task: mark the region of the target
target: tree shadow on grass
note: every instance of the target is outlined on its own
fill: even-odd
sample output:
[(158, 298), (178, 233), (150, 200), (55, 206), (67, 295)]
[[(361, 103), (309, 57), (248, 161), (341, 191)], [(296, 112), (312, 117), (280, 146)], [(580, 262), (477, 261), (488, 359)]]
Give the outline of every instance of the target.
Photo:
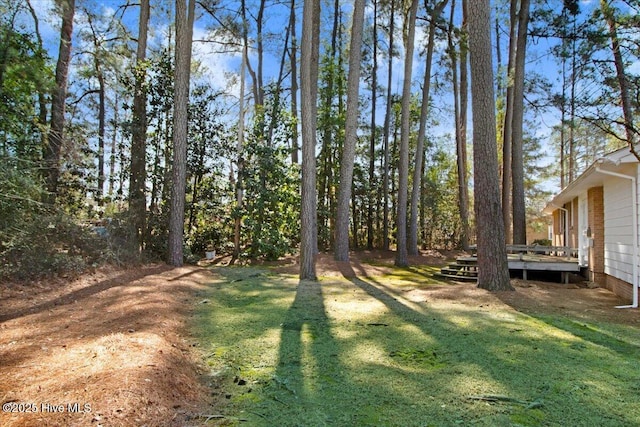
[[(497, 306), (495, 298), (481, 290), (467, 296), (466, 301), (475, 296), (493, 300), (492, 307), (452, 301), (440, 307), (409, 299), (402, 289), (386, 282), (384, 277), (359, 275), (366, 270), (341, 262), (337, 266), (347, 280), (324, 285), (316, 282), (288, 282), (284, 287), (281, 277), (252, 271), (256, 287), (237, 278), (224, 287), (230, 307), (236, 307), (237, 299), (248, 299), (254, 303), (239, 308), (244, 323), (249, 313), (253, 316), (250, 326), (262, 332), (248, 334), (254, 337), (266, 332), (265, 320), (270, 319), (269, 330), (279, 334), (280, 339), (269, 376), (256, 393), (260, 397), (247, 403), (246, 410), (261, 417), (250, 420), (252, 425), (307, 426), (333, 425), (337, 426), (512, 425), (639, 425), (640, 416), (628, 411), (635, 404), (630, 400), (613, 402), (598, 395), (630, 396), (633, 384), (617, 380), (621, 374), (616, 365), (629, 365), (628, 375), (637, 375), (637, 368), (631, 368), (631, 357), (605, 351), (602, 356), (611, 359), (606, 365), (592, 346), (583, 344), (575, 335), (559, 334), (556, 328), (543, 329), (531, 318)], [(502, 394), (526, 403), (488, 403), (469, 399), (469, 395)], [(581, 364), (579, 370), (570, 369), (577, 363)], [(532, 334), (527, 329), (535, 324)]]
[(633, 357), (640, 355), (640, 346), (634, 344), (620, 339), (612, 335), (598, 329), (592, 325), (587, 323), (567, 318), (563, 318), (552, 316), (532, 315), (542, 321), (559, 329), (561, 329), (577, 337), (579, 337), (594, 344), (618, 353), (622, 356)]
[(331, 402), (331, 395), (326, 391), (345, 380), (342, 376), (343, 368), (339, 360), (340, 349), (331, 332), (331, 326), (325, 310), (324, 299), (321, 284), (315, 281), (301, 280), (298, 285), (295, 297), (285, 316), (281, 329), (281, 337), (276, 372), (269, 391), (272, 398), (284, 406), (283, 411), (291, 414), (291, 419), (305, 419), (311, 425), (329, 425), (333, 422), (330, 415), (332, 411), (325, 411), (326, 405), (339, 404), (339, 402)]
[[(487, 382), (483, 393), (496, 393), (490, 388), (498, 386), (500, 391), (525, 403), (526, 408), (513, 408), (503, 415), (489, 418), (495, 422), (508, 422), (518, 420), (526, 425), (539, 425), (545, 419), (553, 424), (553, 419), (557, 419), (556, 413), (562, 413), (573, 422), (589, 423), (596, 419), (599, 425), (616, 425), (621, 422), (633, 423), (640, 418), (638, 414), (621, 415), (618, 409), (610, 408), (604, 398), (597, 400), (597, 393), (579, 394), (589, 384), (596, 384), (604, 390), (609, 388), (611, 393), (629, 393), (629, 383), (615, 384), (608, 380), (620, 375), (613, 362), (604, 364), (598, 359), (582, 360), (583, 373), (569, 377), (567, 369), (587, 349), (574, 339), (561, 339), (555, 336), (553, 328), (561, 328), (575, 337), (584, 339), (618, 353), (620, 358), (618, 363), (627, 364), (638, 351), (637, 346), (618, 340), (612, 343), (610, 337), (592, 329), (577, 327), (575, 322), (551, 322), (546, 319), (540, 319), (552, 327), (550, 331), (542, 335), (529, 335), (520, 325), (527, 325), (527, 320), (514, 315), (513, 319), (498, 325), (492, 311), (459, 311), (451, 316), (440, 310), (431, 310), (427, 306), (406, 301), (397, 290), (373, 277), (359, 278), (351, 267), (346, 264), (340, 267), (344, 277), (367, 294), (384, 304), (394, 316), (419, 328), (422, 332), (435, 340), (437, 346), (444, 350), (453, 366), (474, 366), (484, 372)], [(441, 391), (449, 395), (461, 385), (457, 392), (469, 395), (477, 394), (479, 389), (472, 387), (468, 389), (458, 367), (451, 371), (450, 383)], [(577, 402), (590, 402), (589, 411), (563, 412), (566, 399)], [(470, 410), (470, 418), (462, 417), (454, 422), (480, 421)], [(467, 405), (461, 409), (465, 413), (471, 407)], [(527, 403), (533, 403), (535, 410), (528, 408)], [(631, 376), (640, 374), (635, 368)], [(421, 383), (425, 380), (415, 379)]]

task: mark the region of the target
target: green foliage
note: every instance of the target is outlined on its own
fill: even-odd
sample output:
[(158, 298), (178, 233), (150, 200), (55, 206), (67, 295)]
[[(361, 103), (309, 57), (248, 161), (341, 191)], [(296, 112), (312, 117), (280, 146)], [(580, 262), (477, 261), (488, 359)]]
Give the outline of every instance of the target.
[(187, 246), (194, 255), (198, 254), (202, 256), (209, 246), (219, 253), (226, 253), (232, 243), (233, 229), (232, 211), (228, 201), (233, 200), (233, 191), (227, 183), (223, 171), (225, 166), (224, 161), (231, 157), (231, 148), (235, 142), (236, 135), (222, 121), (222, 111), (219, 93), (213, 92), (209, 86), (197, 85), (192, 92), (189, 110), (189, 146), (187, 156), (187, 170), (188, 178), (187, 185), (186, 228)]
[(455, 157), (443, 150), (431, 148), (425, 158), (425, 173), (423, 179), (423, 191), (422, 196), (424, 200), (423, 225), (423, 245), (428, 248), (453, 249), (460, 244), (461, 222), (458, 210), (457, 173), (457, 167)]
[(344, 137), (344, 126), (346, 110), (346, 75), (343, 62), (339, 55), (332, 57), (331, 52), (327, 51), (322, 57), (319, 71), (320, 75), (318, 98), (318, 144), (320, 151), (317, 161), (318, 215), (318, 243), (320, 248), (328, 249), (332, 246), (337, 190), (339, 183), (339, 169), (340, 159)]
[[(244, 217), (244, 228), (248, 235), (250, 246), (247, 250), (247, 255), (255, 258), (262, 257), (270, 260), (274, 260), (293, 251), (299, 242), (299, 207), (300, 203), (299, 188), (299, 170), (288, 163), (289, 151), (286, 143), (291, 138), (292, 121), (281, 111), (277, 111), (278, 117), (272, 122), (276, 124), (269, 139), (262, 133), (263, 125), (261, 120), (257, 120), (252, 134), (246, 144), (243, 174), (245, 192)], [(270, 122), (267, 116), (265, 121)]]
[(37, 170), (36, 165), (32, 162), (12, 157), (0, 156), (0, 187), (2, 190), (0, 193), (0, 233), (6, 232), (12, 228), (14, 224), (35, 216), (39, 213), (41, 206), (40, 200), (43, 194), (41, 183), (37, 174)]
[(41, 215), (23, 219), (23, 221), (15, 222), (10, 229), (5, 231), (0, 249), (0, 276), (27, 279), (35, 278), (53, 274), (77, 274), (101, 261), (107, 248), (106, 241), (98, 236), (90, 227), (78, 225), (68, 214), (42, 211)]
[(38, 94), (45, 95), (53, 80), (53, 73), (50, 66), (46, 63), (47, 57), (32, 35), (15, 29), (6, 23), (0, 23), (0, 96), (0, 152), (5, 155), (10, 154), (24, 159), (37, 160), (40, 156), (40, 147), (44, 123), (40, 122), (38, 107)]
[(537, 239), (533, 241), (533, 245), (550, 246), (551, 246), (551, 240), (549, 239)]
[(190, 201), (187, 235), (187, 243), (192, 253), (202, 255), (210, 247), (218, 253), (230, 253), (233, 248), (233, 225), (232, 214), (228, 204), (222, 201), (229, 198), (228, 188), (224, 185), (222, 177), (218, 174), (212, 174), (203, 179), (199, 184), (199, 197), (197, 202)]

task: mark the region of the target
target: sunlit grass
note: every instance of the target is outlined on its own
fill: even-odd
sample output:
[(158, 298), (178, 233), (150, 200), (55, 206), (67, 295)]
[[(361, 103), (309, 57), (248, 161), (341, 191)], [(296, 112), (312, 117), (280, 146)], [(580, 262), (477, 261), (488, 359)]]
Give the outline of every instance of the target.
[(515, 311), (506, 305), (494, 304), (490, 307), (428, 296), (424, 301), (404, 297), (408, 290), (458, 285), (432, 280), (433, 268), (394, 269), (390, 274), (352, 279), (322, 278), (319, 284), (300, 282), (293, 276), (279, 275), (265, 269), (228, 267), (215, 269), (215, 277), (200, 306), (194, 323), (213, 378), (220, 382), (227, 406), (219, 410), (227, 417), (215, 423), (266, 426), (451, 426), (464, 425), (495, 426), (619, 426), (640, 425), (640, 407), (636, 404), (640, 391), (639, 334), (634, 328), (547, 315), (535, 317)]

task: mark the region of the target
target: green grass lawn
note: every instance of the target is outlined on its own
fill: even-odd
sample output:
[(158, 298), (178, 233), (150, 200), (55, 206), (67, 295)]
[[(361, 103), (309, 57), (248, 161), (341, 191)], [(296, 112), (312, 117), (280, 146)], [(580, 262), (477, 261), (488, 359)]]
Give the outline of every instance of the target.
[[(294, 276), (274, 273), (265, 268), (243, 267), (217, 267), (208, 292), (202, 295), (194, 324), (210, 370), (211, 382), (219, 385), (225, 406), (214, 409), (226, 418), (211, 419), (208, 425), (298, 426), (640, 426), (640, 334), (636, 328), (548, 315), (536, 317), (517, 312), (505, 304), (480, 305), (428, 297), (430, 288), (465, 286), (440, 282), (430, 277), (435, 270), (427, 268), (402, 269), (386, 275), (348, 279), (338, 277), (323, 278), (317, 283), (300, 281)], [(406, 297), (409, 290), (418, 288), (428, 296), (421, 301)]]

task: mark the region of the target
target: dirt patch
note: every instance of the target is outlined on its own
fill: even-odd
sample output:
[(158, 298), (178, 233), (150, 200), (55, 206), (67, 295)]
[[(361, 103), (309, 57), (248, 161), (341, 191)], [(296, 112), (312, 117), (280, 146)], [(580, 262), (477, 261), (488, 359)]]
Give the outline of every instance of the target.
[(616, 308), (620, 306), (628, 306), (631, 302), (617, 296), (607, 289), (594, 287), (590, 282), (580, 282), (568, 284), (513, 279), (512, 283), (517, 290), (513, 292), (504, 292), (496, 293), (497, 297), (503, 302), (522, 312), (536, 314), (564, 314), (571, 315), (579, 319), (587, 320), (592, 319), (627, 325), (640, 325), (640, 309)]
[(141, 426), (197, 425), (194, 416), (208, 405), (209, 390), (199, 382), (199, 371), (192, 341), (187, 334), (185, 322), (193, 305), (193, 296), (209, 278), (206, 270), (195, 267), (173, 269), (164, 265), (154, 265), (128, 270), (107, 269), (68, 283), (61, 279), (31, 284), (3, 284), (0, 289), (0, 400), (3, 404), (0, 420), (1, 426)]

